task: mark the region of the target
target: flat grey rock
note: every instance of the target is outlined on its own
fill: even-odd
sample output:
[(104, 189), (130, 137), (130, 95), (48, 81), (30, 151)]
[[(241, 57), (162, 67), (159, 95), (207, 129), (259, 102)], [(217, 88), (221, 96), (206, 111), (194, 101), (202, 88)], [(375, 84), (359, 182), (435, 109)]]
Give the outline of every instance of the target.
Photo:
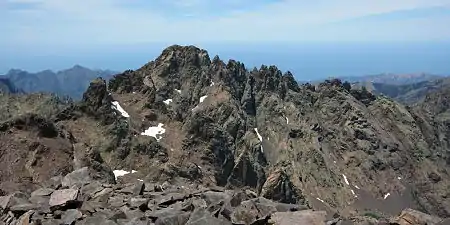
[(49, 204), (50, 207), (58, 206), (62, 206), (73, 201), (77, 200), (78, 194), (79, 193), (78, 190), (74, 189), (64, 189), (60, 190), (57, 190), (52, 193), (50, 197)]
[(88, 167), (84, 167), (82, 168), (74, 171), (68, 174), (64, 177), (62, 181), (62, 185), (63, 187), (74, 188), (80, 188), (85, 185), (88, 184), (93, 181), (90, 175)]

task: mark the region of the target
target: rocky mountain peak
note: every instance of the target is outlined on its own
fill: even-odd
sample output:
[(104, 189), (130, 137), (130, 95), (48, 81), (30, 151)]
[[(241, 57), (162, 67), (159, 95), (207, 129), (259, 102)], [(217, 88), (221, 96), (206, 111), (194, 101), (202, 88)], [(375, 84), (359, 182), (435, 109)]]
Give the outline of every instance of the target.
[(182, 67), (186, 65), (198, 66), (207, 65), (211, 62), (207, 51), (194, 46), (188, 46), (172, 45), (163, 50), (161, 54), (155, 61), (161, 63), (174, 63), (174, 66), (180, 66)]
[[(58, 127), (65, 127), (74, 137), (69, 152), (73, 153), (75, 167), (79, 169), (89, 165), (101, 171), (90, 171), (94, 178), (105, 176), (112, 178), (110, 168), (126, 183), (164, 183), (155, 189), (148, 190), (136, 189), (136, 194), (145, 192), (153, 199), (156, 190), (167, 190), (166, 187), (175, 186), (181, 189), (189, 184), (220, 189), (246, 190), (263, 203), (266, 198), (286, 204), (299, 204), (308, 208), (318, 209), (347, 218), (359, 218), (374, 212), (385, 218), (399, 214), (406, 208), (413, 208), (444, 217), (450, 216), (449, 194), (450, 172), (448, 165), (448, 131), (447, 121), (423, 114), (421, 108), (406, 107), (385, 97), (378, 97), (363, 89), (355, 89), (338, 79), (326, 81), (318, 85), (298, 85), (290, 71), (284, 73), (275, 66), (265, 66), (249, 71), (244, 64), (235, 60), (223, 61), (217, 56), (211, 62), (207, 52), (193, 46), (173, 46), (166, 48), (157, 59), (134, 71), (129, 70), (117, 75), (107, 83), (101, 78), (92, 81), (82, 100), (63, 112), (74, 111), (77, 117), (61, 117), (55, 122)], [(221, 215), (231, 218), (225, 210), (228, 204), (225, 200), (222, 205), (209, 208), (217, 219)], [(115, 202), (119, 189), (111, 189), (111, 194), (106, 197), (108, 204)], [(192, 197), (177, 198), (169, 194), (171, 206)], [(213, 196), (217, 203), (225, 195), (205, 192), (204, 196)], [(11, 133), (3, 132), (4, 140), (17, 130), (7, 129)], [(230, 204), (238, 206), (240, 193)], [(253, 221), (235, 224), (266, 224)], [(246, 211), (253, 207), (249, 201)], [(134, 194), (134, 189), (127, 191)]]

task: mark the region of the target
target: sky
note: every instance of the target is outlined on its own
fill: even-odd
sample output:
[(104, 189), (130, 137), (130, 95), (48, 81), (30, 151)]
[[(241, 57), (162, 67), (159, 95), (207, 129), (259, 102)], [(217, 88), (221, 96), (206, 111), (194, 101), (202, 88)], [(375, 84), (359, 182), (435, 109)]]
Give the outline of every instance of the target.
[[(316, 46), (321, 48), (325, 45), (353, 44), (392, 43), (399, 45), (426, 45), (434, 43), (450, 42), (450, 0), (314, 0), (186, 0), (94, 0), (90, 1), (70, 0), (0, 0), (0, 47), (3, 53), (0, 57), (0, 72), (12, 67), (22, 67), (31, 69), (56, 68), (85, 61), (102, 61), (100, 57), (107, 58), (112, 54), (123, 54), (123, 67), (135, 66), (139, 63), (151, 60), (162, 48), (172, 44), (193, 45), (210, 49), (219, 54), (230, 49), (248, 49), (247, 54), (262, 47), (279, 51), (286, 51), (299, 46)], [(117, 63), (108, 64), (103, 62), (98, 66), (115, 67)], [(137, 59), (137, 54), (145, 58)], [(278, 46), (285, 46), (284, 50)]]

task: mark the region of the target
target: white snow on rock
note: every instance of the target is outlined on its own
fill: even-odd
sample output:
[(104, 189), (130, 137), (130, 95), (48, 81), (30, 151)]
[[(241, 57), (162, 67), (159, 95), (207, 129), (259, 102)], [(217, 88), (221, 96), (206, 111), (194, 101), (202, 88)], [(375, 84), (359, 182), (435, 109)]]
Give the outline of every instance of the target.
[(143, 182), (143, 180), (141, 179), (137, 179), (138, 181)]
[(353, 186), (357, 189), (361, 189), (356, 185)]
[[(117, 179), (117, 178), (125, 175), (130, 173), (130, 172), (123, 170), (114, 170), (113, 173), (115, 177), (116, 181)], [(138, 171), (132, 170), (131, 173), (134, 173)]]
[(255, 131), (257, 135), (259, 140), (260, 140), (261, 144), (259, 145), (261, 146), (260, 149), (263, 154), (264, 150), (262, 144), (263, 139), (261, 135), (259, 133), (257, 129), (258, 128), (254, 128), (254, 132)]
[(166, 99), (168, 100), (162, 101), (167, 105), (168, 105), (174, 100), (170, 99)]
[(177, 89), (174, 90), (177, 91), (179, 93), (181, 93), (181, 90)]
[(399, 180), (403, 179), (401, 177), (397, 177), (398, 181)]
[(257, 128), (254, 128), (254, 132), (255, 131), (257, 135), (259, 140), (262, 142), (262, 137), (259, 133)]
[(212, 86), (216, 84), (212, 81), (211, 80), (210, 86)]
[(161, 128), (165, 125), (161, 123), (159, 123), (158, 126), (154, 127), (149, 127), (148, 129), (141, 133), (141, 135), (150, 136), (156, 138), (157, 141), (159, 142), (162, 138), (162, 134), (164, 134), (166, 130), (167, 129)]
[(317, 197), (315, 198), (323, 203), (325, 203), (324, 200), (321, 199)]
[(200, 97), (200, 103), (202, 103), (207, 97), (207, 95)]
[(346, 184), (349, 185), (349, 183), (346, 176), (343, 174), (342, 175)]
[(284, 117), (286, 118), (286, 123), (289, 124), (289, 118), (288, 117)]
[(119, 102), (115, 101), (114, 102), (113, 100), (112, 105), (113, 103), (112, 108), (118, 111), (122, 114), (122, 116), (127, 118), (130, 117), (128, 113), (120, 106)]
[(357, 196), (352, 188), (351, 191), (355, 198), (357, 197)]
[(387, 199), (388, 196), (390, 196), (390, 193), (388, 193), (384, 195), (384, 199)]

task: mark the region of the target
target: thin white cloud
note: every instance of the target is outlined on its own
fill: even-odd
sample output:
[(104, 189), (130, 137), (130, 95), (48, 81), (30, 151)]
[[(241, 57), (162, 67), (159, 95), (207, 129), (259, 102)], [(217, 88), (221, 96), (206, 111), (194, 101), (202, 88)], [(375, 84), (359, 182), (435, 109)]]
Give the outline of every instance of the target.
[[(8, 45), (38, 45), (61, 46), (73, 45), (90, 46), (101, 44), (129, 44), (143, 42), (159, 42), (163, 41), (177, 43), (191, 42), (232, 41), (287, 41), (343, 39), (370, 39), (369, 34), (380, 35), (389, 40), (390, 34), (394, 40), (401, 38), (403, 34), (413, 35), (412, 39), (432, 38), (433, 32), (427, 35), (417, 31), (423, 28), (431, 30), (444, 29), (449, 19), (445, 17), (423, 19), (419, 21), (402, 21), (390, 24), (385, 22), (365, 24), (328, 25), (338, 21), (378, 14), (393, 12), (400, 10), (411, 10), (438, 6), (449, 5), (450, 0), (377, 0), (307, 1), (287, 0), (258, 7), (253, 10), (235, 10), (215, 16), (213, 11), (209, 15), (205, 15), (205, 10), (210, 8), (211, 1), (201, 0), (177, 0), (172, 3), (182, 11), (177, 11), (181, 17), (170, 16), (163, 14), (161, 9), (150, 7), (124, 7), (124, 1), (118, 0), (100, 0), (90, 1), (68, 0), (8, 0), (8, 3), (34, 3), (35, 8), (23, 10), (18, 9), (11, 11), (4, 7), (0, 8), (2, 15), (0, 22), (0, 29), (7, 31), (0, 37), (0, 41)], [(433, 34), (439, 36), (449, 35), (448, 28), (440, 33)], [(233, 4), (240, 5), (242, 0), (233, 0)], [(198, 17), (197, 9), (203, 16)], [(394, 33), (388, 34), (383, 31), (389, 31)], [(398, 30), (405, 28), (405, 32)], [(185, 7), (187, 12), (182, 12)]]

